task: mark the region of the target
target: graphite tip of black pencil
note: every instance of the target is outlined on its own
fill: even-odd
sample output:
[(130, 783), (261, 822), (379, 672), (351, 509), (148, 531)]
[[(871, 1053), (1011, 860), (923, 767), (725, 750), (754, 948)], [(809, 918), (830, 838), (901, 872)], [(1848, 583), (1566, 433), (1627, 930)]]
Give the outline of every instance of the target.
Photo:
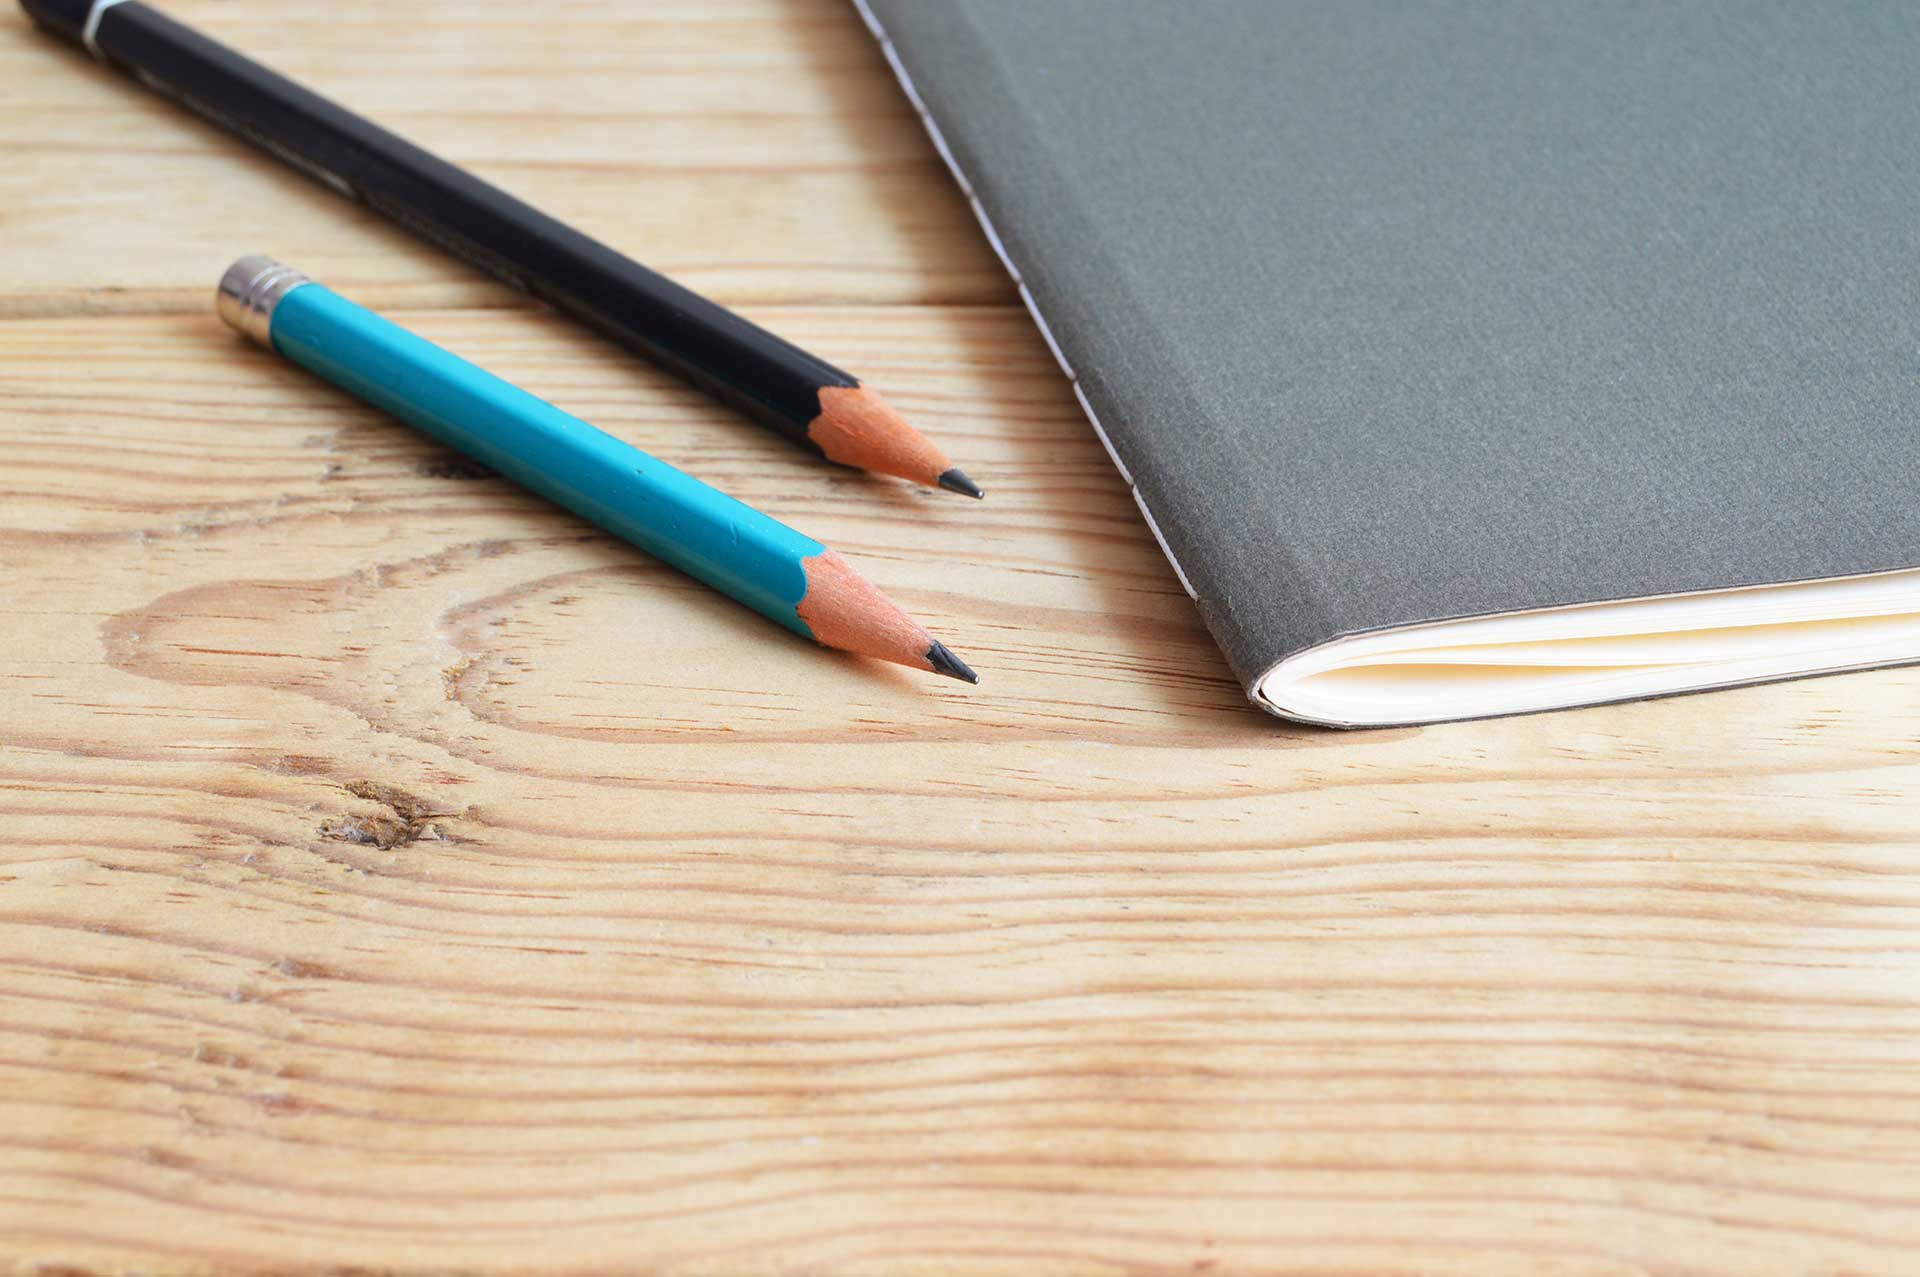
[(978, 499), (984, 497), (984, 491), (958, 468), (951, 468), (938, 475), (938, 484), (942, 488)]
[(979, 683), (979, 677), (970, 667), (942, 643), (935, 639), (926, 653), (926, 659), (933, 670), (944, 675), (973, 684)]

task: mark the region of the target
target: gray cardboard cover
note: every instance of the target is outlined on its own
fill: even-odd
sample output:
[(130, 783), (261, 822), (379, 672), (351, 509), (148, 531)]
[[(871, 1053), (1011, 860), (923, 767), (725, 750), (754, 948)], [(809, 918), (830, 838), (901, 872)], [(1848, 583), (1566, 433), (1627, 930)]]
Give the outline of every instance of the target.
[(1920, 8), (1907, 0), (1826, 5), (1773, 0), (1666, 4), (1581, 0), (1339, 0), (866, 0), (870, 14), (991, 222), (1238, 676), (1249, 685), (1283, 657), (1351, 632), (1495, 612), (1920, 566)]

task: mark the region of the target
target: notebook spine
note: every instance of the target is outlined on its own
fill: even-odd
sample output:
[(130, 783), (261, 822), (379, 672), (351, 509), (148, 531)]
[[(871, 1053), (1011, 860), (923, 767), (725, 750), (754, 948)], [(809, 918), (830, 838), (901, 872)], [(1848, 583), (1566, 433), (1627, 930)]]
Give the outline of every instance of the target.
[(967, 176), (923, 100), (895, 46), (867, 0), (851, 0), (878, 43), (887, 62), (945, 164), (968, 201), (1000, 261), (1016, 285), (1020, 297), (1070, 385), (1083, 412), (1143, 516), (1149, 530), (1188, 597), (1198, 603), (1199, 596), (1159, 526), (1132, 475), (1103, 426), (1069, 360), (1058, 343), (1035, 298)]

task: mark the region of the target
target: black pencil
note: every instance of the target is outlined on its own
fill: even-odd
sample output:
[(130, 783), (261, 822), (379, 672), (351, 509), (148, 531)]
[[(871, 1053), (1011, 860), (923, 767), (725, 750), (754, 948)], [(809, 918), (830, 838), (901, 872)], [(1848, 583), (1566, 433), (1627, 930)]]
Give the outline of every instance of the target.
[(32, 19), (212, 121), (517, 288), (527, 291), (829, 460), (979, 497), (983, 492), (878, 394), (858, 379), (427, 152), (135, 0), (20, 0)]

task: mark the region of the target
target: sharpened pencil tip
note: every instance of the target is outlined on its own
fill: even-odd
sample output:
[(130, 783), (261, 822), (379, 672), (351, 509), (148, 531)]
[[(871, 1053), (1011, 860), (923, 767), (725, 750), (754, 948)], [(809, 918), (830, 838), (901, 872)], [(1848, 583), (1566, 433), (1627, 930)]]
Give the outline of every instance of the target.
[(980, 678), (970, 667), (943, 644), (936, 640), (927, 651), (926, 658), (933, 671), (972, 684), (978, 684)]
[(937, 481), (942, 488), (978, 499), (984, 498), (984, 491), (958, 468), (951, 468), (940, 474)]

